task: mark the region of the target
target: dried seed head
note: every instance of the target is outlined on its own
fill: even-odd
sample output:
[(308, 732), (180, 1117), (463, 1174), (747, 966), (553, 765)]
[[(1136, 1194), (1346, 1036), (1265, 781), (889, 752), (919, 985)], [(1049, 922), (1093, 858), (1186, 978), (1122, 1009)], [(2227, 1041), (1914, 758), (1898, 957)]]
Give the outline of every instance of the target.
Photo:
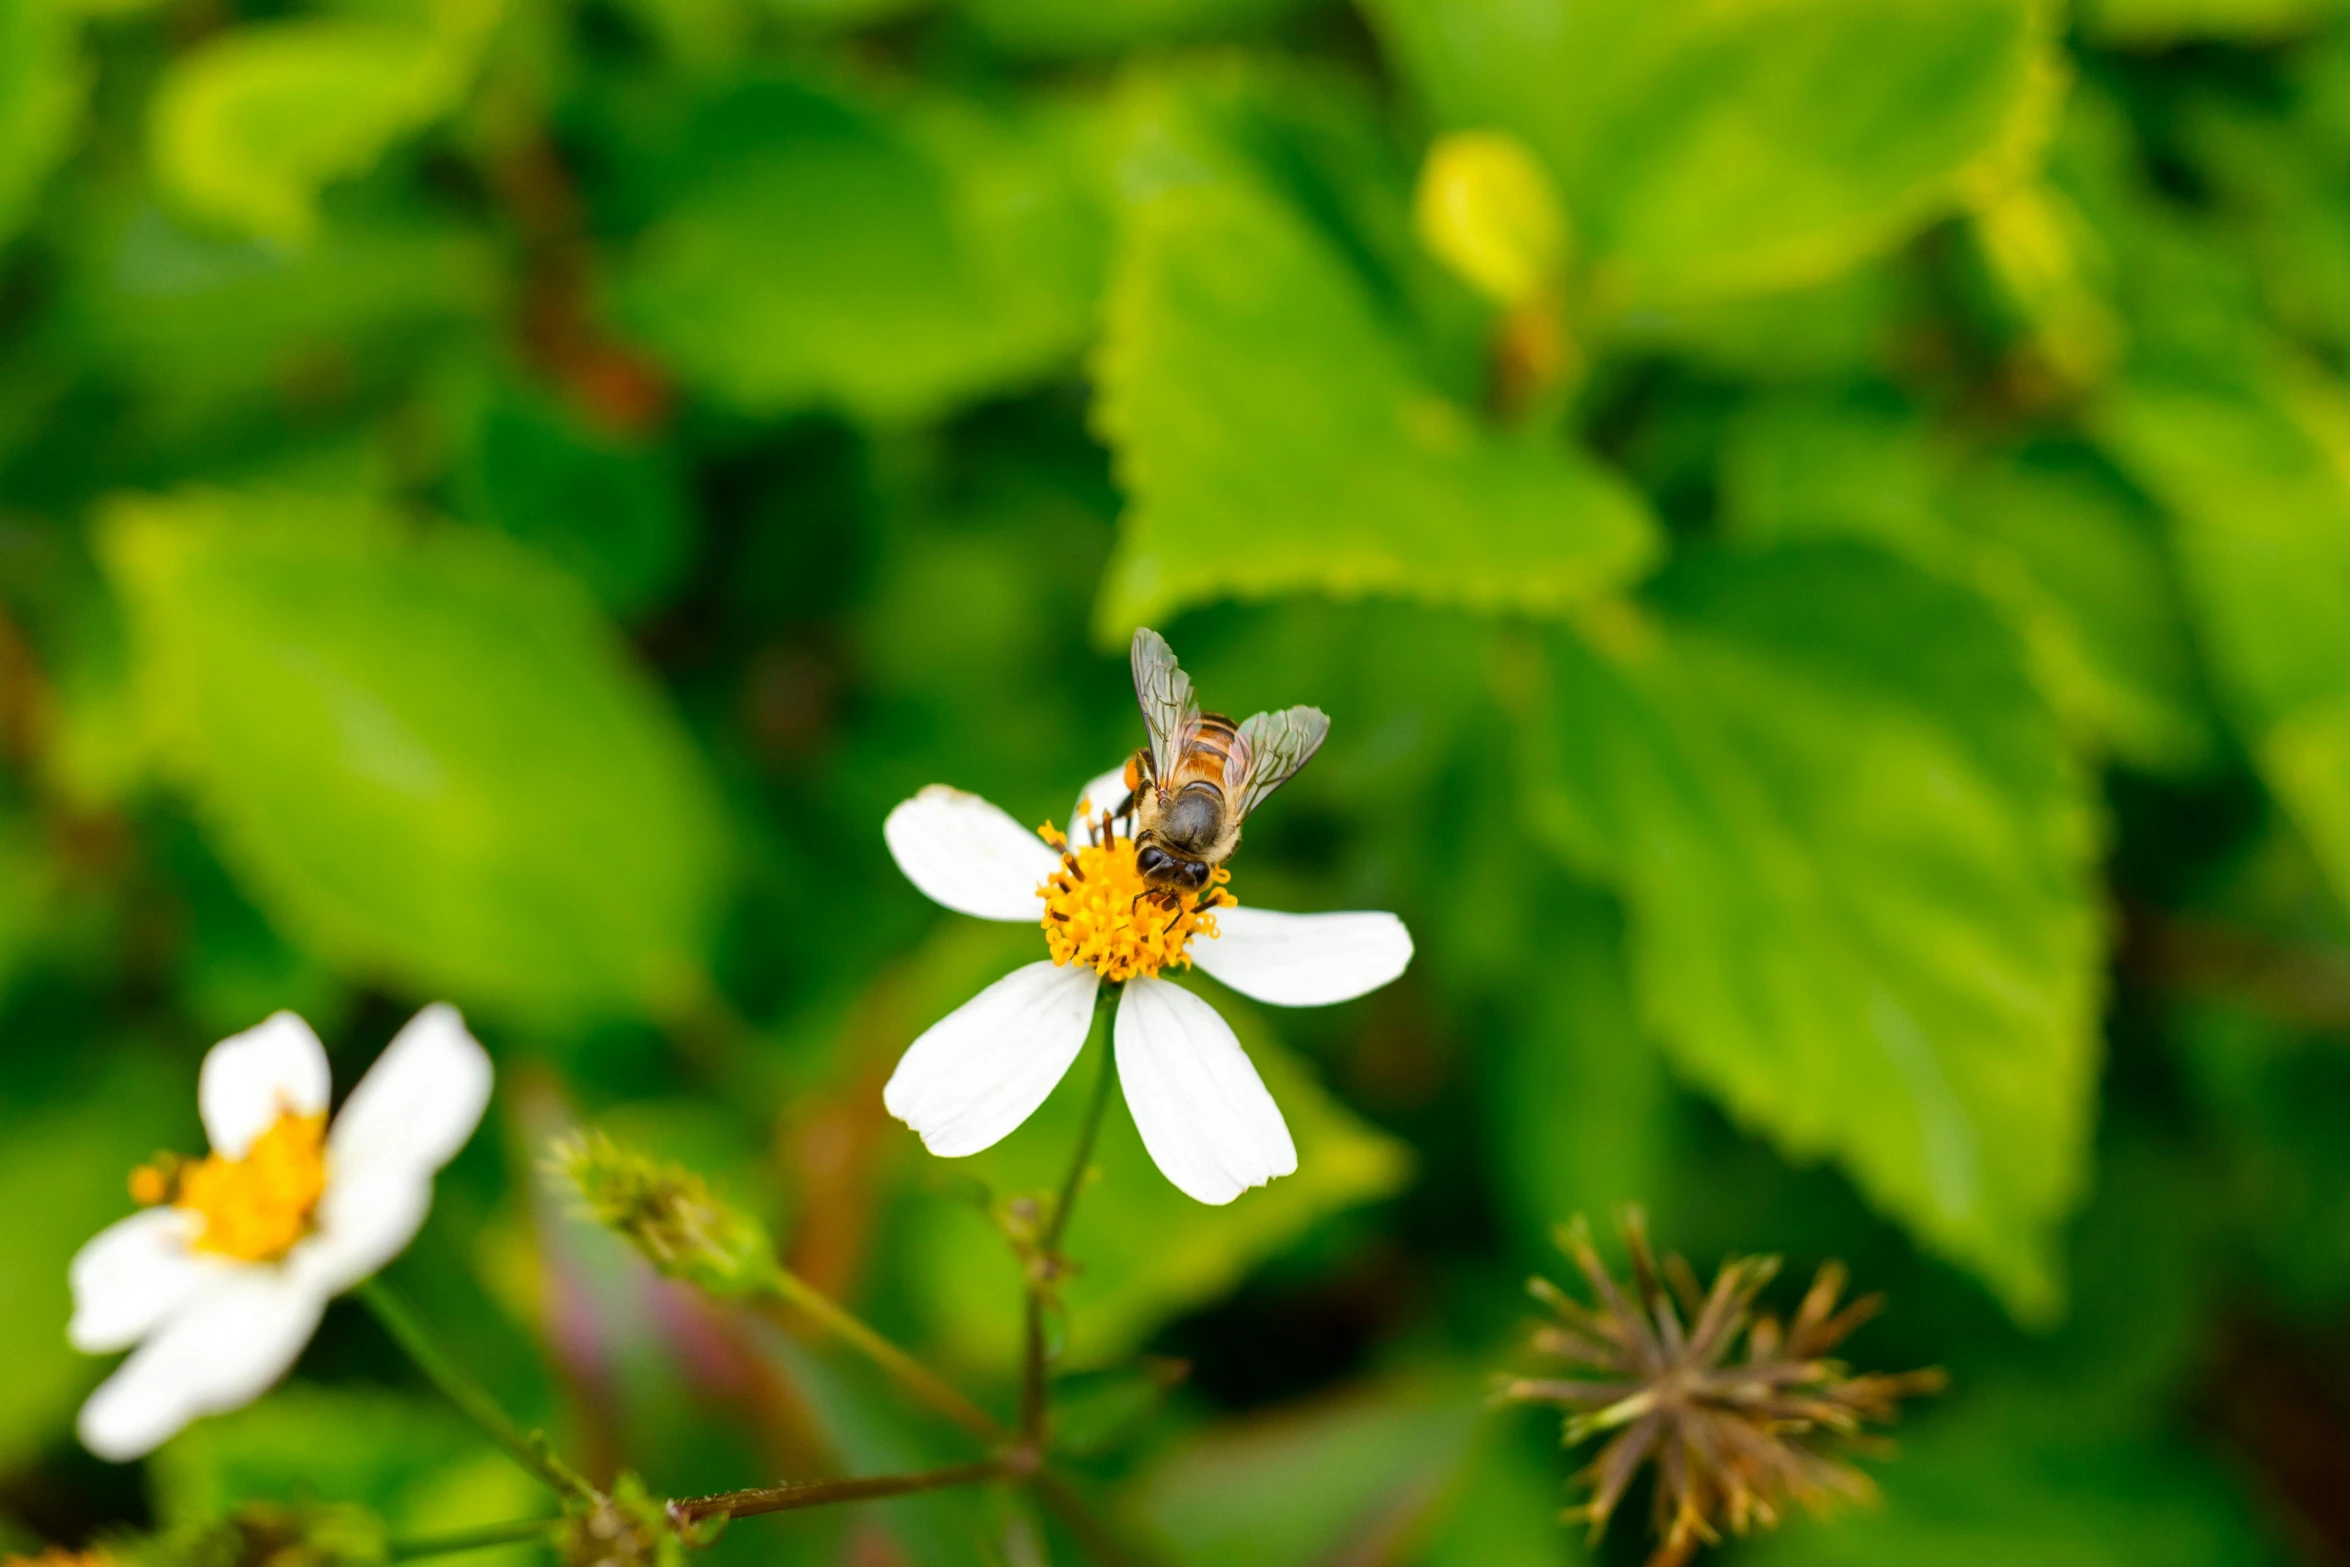
[(1874, 1495), (1870, 1480), (1837, 1453), (1854, 1450), (1864, 1423), (1891, 1420), (1901, 1398), (1942, 1387), (1940, 1371), (1856, 1376), (1825, 1354), (1882, 1306), (1873, 1296), (1837, 1307), (1846, 1279), (1840, 1264), (1826, 1264), (1788, 1322), (1755, 1311), (1756, 1297), (1778, 1270), (1776, 1258), (1729, 1259), (1706, 1291), (1679, 1255), (1655, 1264), (1640, 1209), (1621, 1218), (1633, 1275), (1629, 1292), (1602, 1265), (1581, 1218), (1561, 1231), (1560, 1240), (1592, 1291), (1588, 1306), (1539, 1277), (1528, 1288), (1554, 1315), (1532, 1335), (1532, 1348), (1578, 1373), (1566, 1378), (1505, 1378), (1497, 1390), (1506, 1399), (1563, 1406), (1567, 1444), (1614, 1433), (1577, 1478), (1591, 1493), (1569, 1516), (1588, 1521), (1598, 1538), (1643, 1464), (1654, 1462), (1654, 1526), (1659, 1541), (1649, 1567), (1677, 1567), (1721, 1535), (1777, 1526), (1790, 1500), (1816, 1510)]
[(722, 1297), (754, 1293), (772, 1276), (776, 1266), (768, 1237), (758, 1221), (718, 1198), (699, 1174), (622, 1144), (599, 1130), (568, 1133), (551, 1144), (546, 1167), (553, 1176), (576, 1191), (584, 1215), (623, 1237), (659, 1271)]

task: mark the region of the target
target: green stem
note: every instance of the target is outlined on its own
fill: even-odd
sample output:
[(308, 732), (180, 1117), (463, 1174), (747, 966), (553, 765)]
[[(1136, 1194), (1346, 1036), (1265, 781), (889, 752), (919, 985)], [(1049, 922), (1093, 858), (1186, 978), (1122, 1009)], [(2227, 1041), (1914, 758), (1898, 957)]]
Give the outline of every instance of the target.
[(1091, 1161), (1101, 1124), (1116, 1080), (1114, 1056), (1106, 1023), (1113, 1018), (1122, 985), (1104, 985), (1098, 995), (1091, 1035), (1102, 1043), (1094, 1088), (1070, 1166), (1066, 1173), (1041, 1245), (1047, 1254), (1057, 1252)]
[(990, 1445), (1008, 1442), (1013, 1434), (1001, 1423), (904, 1350), (788, 1270), (778, 1267), (769, 1283), (768, 1303), (815, 1325), (876, 1365), (922, 1404)]
[(1112, 983), (1099, 988), (1087, 1044), (1100, 1041), (1094, 1086), (1073, 1156), (1031, 1265), (1025, 1315), (1021, 1430), (1028, 1445), (1041, 1454), (1045, 1447), (1047, 1419), (1045, 1312), (1049, 1284), (1057, 1277), (1060, 1247), (1088, 1170), (1115, 1078), (1115, 1059), (1109, 1034), (1122, 986)]
[(542, 1518), (511, 1521), (443, 1535), (408, 1541), (393, 1541), (387, 1548), (387, 1558), (392, 1561), (405, 1561), (459, 1553), (540, 1539), (560, 1526), (562, 1520)]
[(370, 1310), (429, 1380), (519, 1465), (562, 1496), (586, 1498), (595, 1494), (586, 1480), (554, 1456), (542, 1439), (526, 1434), (485, 1390), (444, 1354), (412, 1306), (379, 1276), (359, 1284), (352, 1293)]
[(993, 1459), (964, 1465), (902, 1474), (846, 1479), (787, 1482), (774, 1486), (741, 1490), (670, 1502), (668, 1511), (673, 1521), (685, 1526), (717, 1518), (734, 1518), (898, 1496), (980, 1483), (1003, 1477), (1010, 1471), (1003, 1460)]

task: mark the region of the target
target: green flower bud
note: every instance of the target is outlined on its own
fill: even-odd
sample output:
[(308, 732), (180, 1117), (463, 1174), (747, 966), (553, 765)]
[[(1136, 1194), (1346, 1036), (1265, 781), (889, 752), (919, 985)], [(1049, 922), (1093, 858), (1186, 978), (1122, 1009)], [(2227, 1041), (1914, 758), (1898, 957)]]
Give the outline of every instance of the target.
[(771, 1282), (776, 1270), (770, 1239), (757, 1220), (717, 1197), (699, 1174), (624, 1145), (599, 1130), (569, 1133), (551, 1145), (548, 1170), (576, 1191), (584, 1215), (623, 1237), (658, 1270), (720, 1297), (752, 1294)]

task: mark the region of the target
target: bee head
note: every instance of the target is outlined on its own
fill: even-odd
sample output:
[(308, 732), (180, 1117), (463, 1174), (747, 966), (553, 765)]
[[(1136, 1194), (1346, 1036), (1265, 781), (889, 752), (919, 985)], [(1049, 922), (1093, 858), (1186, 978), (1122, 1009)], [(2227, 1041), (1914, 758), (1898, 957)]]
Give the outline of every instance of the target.
[(1137, 869), (1145, 881), (1151, 885), (1177, 887), (1188, 892), (1196, 892), (1207, 884), (1211, 870), (1205, 863), (1170, 855), (1155, 845), (1145, 845), (1137, 853)]

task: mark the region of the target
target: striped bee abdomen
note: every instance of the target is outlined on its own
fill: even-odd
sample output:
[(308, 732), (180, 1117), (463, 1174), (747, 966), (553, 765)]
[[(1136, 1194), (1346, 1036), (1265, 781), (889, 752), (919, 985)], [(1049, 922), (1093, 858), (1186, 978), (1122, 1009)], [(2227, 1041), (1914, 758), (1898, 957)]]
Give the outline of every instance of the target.
[(1202, 713), (1175, 768), (1175, 776), (1165, 782), (1171, 793), (1192, 782), (1209, 782), (1222, 791), (1228, 788), (1227, 778), (1236, 752), (1245, 753), (1245, 743), (1239, 739), (1238, 726), (1229, 718), (1219, 713)]

